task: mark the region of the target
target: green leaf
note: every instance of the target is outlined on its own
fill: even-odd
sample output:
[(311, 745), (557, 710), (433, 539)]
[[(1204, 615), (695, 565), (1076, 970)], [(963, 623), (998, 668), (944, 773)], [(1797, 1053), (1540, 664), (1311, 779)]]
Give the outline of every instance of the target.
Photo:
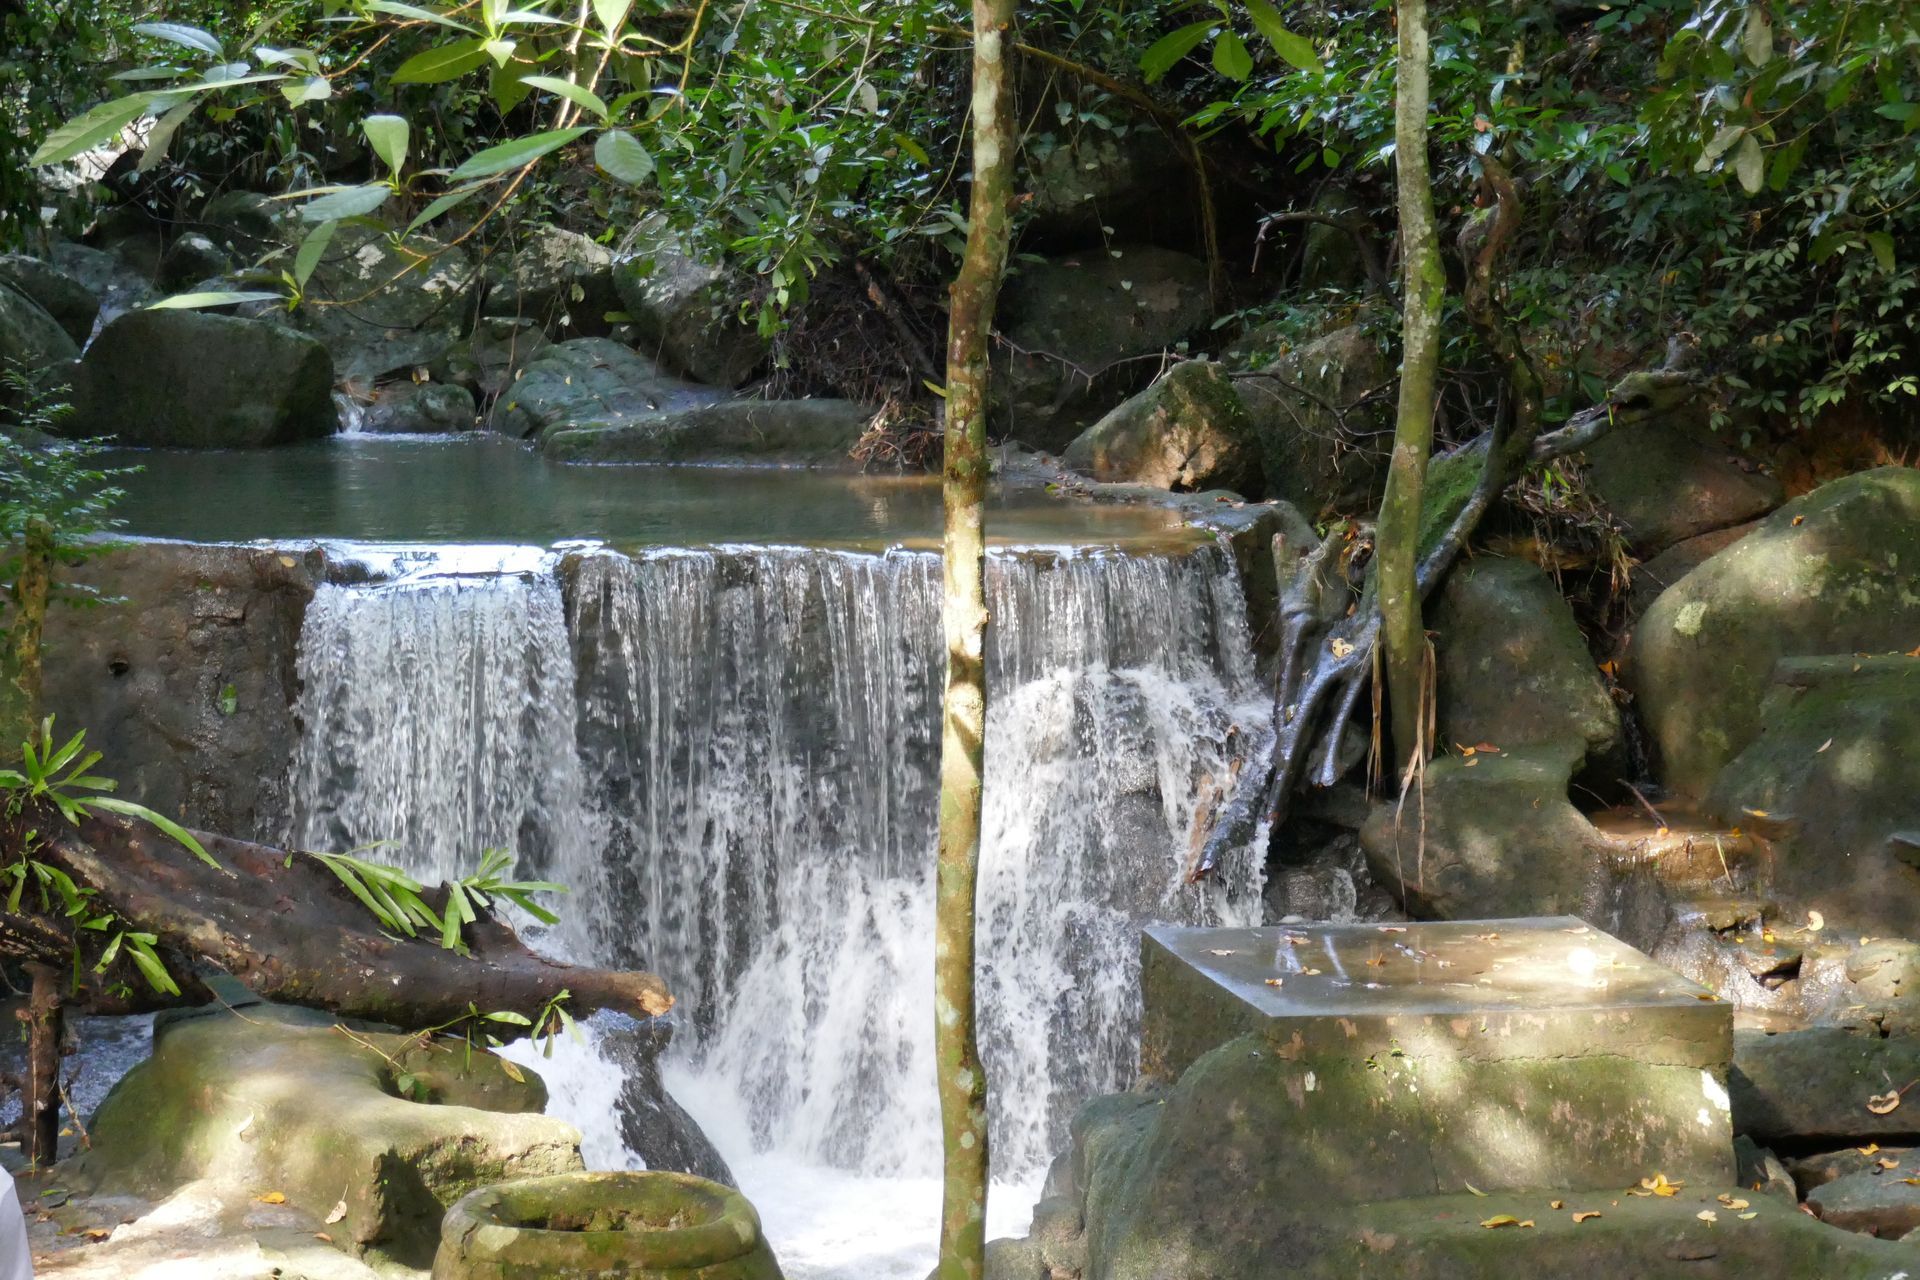
[(296, 285), (303, 290), (321, 260), (339, 225), (338, 221), (328, 221), (318, 225), (304, 238), (296, 254), (293, 271)]
[(464, 188), (444, 194), (429, 203), (408, 225), (406, 234), (410, 235), (436, 218), (469, 199), (478, 191), (479, 186)]
[(84, 802), (89, 809), (103, 809), (146, 821), (180, 844), (205, 864), (217, 870), (223, 869), (194, 836), (178, 823), (141, 804), (118, 798), (94, 796)]
[(1758, 138), (1749, 132), (1741, 140), (1734, 152), (1733, 164), (1735, 173), (1742, 187), (1749, 195), (1756, 194), (1762, 187), (1764, 180), (1765, 159)]
[(1214, 21), (1201, 21), (1179, 29), (1157, 41), (1141, 56), (1140, 65), (1145, 78), (1149, 84), (1156, 82), (1199, 45), (1217, 25)]
[(103, 952), (93, 971), (97, 974), (104, 972), (118, 955), (125, 937), (125, 932), (121, 931), (115, 934)]
[(488, 1021), (498, 1023), (521, 1026), (531, 1026), (531, 1019), (519, 1013), (507, 1010), (501, 1010), (488, 1013), (482, 1016)]
[(625, 22), (633, 0), (593, 0), (594, 13), (605, 33), (611, 38), (617, 36)]
[(1322, 71), (1322, 65), (1310, 41), (1288, 30), (1268, 0), (1246, 0), (1247, 8), (1255, 26), (1284, 61), (1301, 71), (1318, 74)]
[(1895, 242), (1891, 234), (1883, 231), (1868, 232), (1865, 238), (1869, 247), (1882, 270), (1891, 274), (1896, 268)]
[(152, 94), (143, 93), (101, 103), (51, 132), (29, 159), (29, 165), (37, 166), (61, 163), (115, 137), (127, 126), (148, 112)]
[(223, 53), (221, 42), (205, 31), (188, 25), (163, 22), (135, 23), (131, 29), (135, 32), (168, 41), (197, 51), (219, 56)]
[(167, 995), (180, 995), (179, 989), (153, 950), (151, 943), (142, 941), (137, 937), (131, 937), (128, 953), (154, 990)]
[(403, 62), (390, 77), (391, 83), (402, 84), (408, 83), (431, 84), (453, 80), (480, 66), (487, 61), (487, 54), (480, 39), (468, 39), (454, 42), (421, 52)]
[(1251, 74), (1253, 63), (1251, 54), (1241, 37), (1234, 30), (1226, 29), (1221, 32), (1213, 47), (1212, 64), (1217, 72), (1233, 81), (1243, 81)]
[(335, 855), (314, 854), (369, 911), (383, 923), (410, 936), (414, 935), (410, 923), (393, 911), (388, 904), (375, 899), (356, 874)]
[(532, 90), (521, 81), (528, 64), (510, 64), (503, 66), (495, 66), (489, 70), (489, 92), (499, 110), (503, 113), (511, 111), (532, 94)]
[(490, 176), (520, 168), (559, 148), (568, 144), (590, 131), (588, 127), (576, 126), (522, 137), (484, 150), (471, 157), (452, 172), (455, 179), (463, 179)]
[(1763, 5), (1750, 3), (1747, 13), (1742, 38), (1742, 50), (1749, 63), (1756, 67), (1764, 66), (1772, 57), (1774, 52), (1773, 28), (1771, 19)]
[(656, 168), (654, 159), (644, 146), (631, 133), (621, 130), (609, 130), (602, 133), (596, 142), (594, 150), (595, 163), (604, 171), (617, 180), (632, 186), (640, 186), (651, 178)]
[(497, 66), (505, 67), (517, 47), (517, 42), (507, 38), (487, 39), (481, 46), (485, 54), (491, 57)]
[(374, 151), (387, 165), (391, 173), (397, 177), (403, 169), (409, 148), (410, 128), (407, 120), (397, 115), (379, 114), (367, 117), (362, 123), (362, 129)]
[(319, 76), (311, 76), (297, 83), (282, 85), (281, 92), (289, 105), (298, 107), (308, 102), (328, 100), (332, 95), (332, 87), (329, 81)]
[(371, 214), (380, 208), (393, 192), (385, 183), (374, 183), (339, 190), (310, 201), (301, 207), (300, 215), (304, 221), (322, 222)]
[(1706, 172), (1737, 142), (1747, 134), (1746, 125), (1730, 124), (1720, 128), (1704, 148), (1695, 166), (1696, 172)]
[(533, 88), (546, 90), (559, 96), (589, 112), (602, 121), (609, 119), (609, 110), (604, 100), (586, 88), (558, 77), (540, 76), (523, 76), (523, 83)]
[(256, 302), (275, 302), (284, 301), (284, 297), (278, 293), (263, 291), (202, 291), (174, 295), (150, 304), (144, 309), (155, 310), (180, 309), (190, 310), (218, 307)]
[(474, 34), (473, 29), (443, 14), (393, 0), (365, 0), (364, 7), (367, 11), (377, 12), (418, 21), (424, 21), (444, 26), (470, 34)]
[(237, 687), (230, 682), (222, 688), (218, 697), (217, 706), (219, 713), (223, 716), (232, 716), (238, 709)]

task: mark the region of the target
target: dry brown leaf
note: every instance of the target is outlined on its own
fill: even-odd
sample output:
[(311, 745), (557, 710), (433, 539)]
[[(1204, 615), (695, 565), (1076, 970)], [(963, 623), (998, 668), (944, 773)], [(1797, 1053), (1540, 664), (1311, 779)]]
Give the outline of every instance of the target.
[(111, 1230), (106, 1228), (98, 1227), (85, 1228), (81, 1234), (87, 1239), (93, 1241), (103, 1241), (111, 1237)]
[(1678, 1190), (1686, 1185), (1683, 1181), (1669, 1181), (1663, 1173), (1657, 1173), (1650, 1178), (1643, 1178), (1637, 1189), (1629, 1189), (1629, 1194), (1643, 1196), (1671, 1197), (1676, 1195)]
[(1331, 641), (1330, 648), (1336, 658), (1344, 658), (1351, 655), (1354, 651), (1354, 645), (1349, 641), (1343, 638), (1336, 637)]
[(1708, 1209), (1703, 1209), (1695, 1215), (1697, 1219), (1709, 1223), (1715, 1223), (1718, 1221), (1717, 1214), (1714, 1210)]
[(1323, 972), (1318, 968), (1309, 967), (1303, 969), (1302, 972), (1305, 976), (1320, 976)]
[(1864, 1156), (1872, 1156), (1878, 1153), (1881, 1149), (1877, 1143), (1870, 1143), (1867, 1145), (1855, 1149)]
[(1904, 1184), (1915, 1186), (1920, 1186), (1920, 1177), (1909, 1177), (1898, 1180)]
[(1887, 1115), (1898, 1109), (1901, 1104), (1901, 1097), (1899, 1091), (1890, 1091), (1884, 1094), (1870, 1096), (1865, 1105), (1867, 1110), (1876, 1115)]
[(1557, 1211), (1564, 1208), (1564, 1201), (1558, 1200), (1550, 1201), (1550, 1208)]
[(1808, 922), (1806, 927), (1809, 932), (1818, 933), (1824, 929), (1824, 918), (1821, 912), (1814, 910), (1808, 912)]
[(1758, 1217), (1757, 1211), (1750, 1211), (1748, 1212), (1740, 1213), (1736, 1216), (1743, 1221), (1749, 1221)]
[(326, 1225), (332, 1225), (339, 1222), (346, 1217), (348, 1206), (343, 1197), (336, 1204), (324, 1220)]
[(1229, 956), (1238, 953), (1233, 949), (1208, 949), (1207, 954), (1219, 957)]
[(1895, 1170), (1899, 1168), (1899, 1161), (1884, 1157), (1876, 1162), (1877, 1166), (1883, 1170)]
[(1749, 1202), (1744, 1199), (1736, 1198), (1724, 1192), (1715, 1197), (1719, 1203), (1734, 1210), (1743, 1210), (1749, 1207)]
[(1402, 934), (1407, 932), (1406, 926), (1383, 925), (1378, 927), (1378, 931), (1383, 933)]
[(1472, 1194), (1477, 1197), (1485, 1198), (1488, 1194), (1478, 1189), (1470, 1183), (1464, 1183), (1465, 1188)]
[(1283, 979), (1277, 977), (1264, 980), (1266, 985), (1277, 988), (1283, 986)]
[(1572, 1221), (1576, 1224), (1583, 1222), (1590, 1219), (1602, 1217), (1602, 1214), (1598, 1211), (1584, 1211), (1580, 1212), (1575, 1212), (1572, 1216)]
[(1495, 1229), (1507, 1227), (1517, 1227), (1521, 1225), (1520, 1221), (1517, 1217), (1507, 1214), (1493, 1216), (1479, 1223), (1485, 1229)]
[(1834, 739), (1830, 737), (1816, 750), (1815, 754), (1823, 753), (1829, 749), (1833, 744)]
[(258, 1202), (273, 1205), (285, 1204), (288, 1198), (281, 1191), (268, 1191), (255, 1197)]
[(329, 1233), (323, 1232), (315, 1232), (314, 1238), (321, 1241), (329, 1243), (333, 1243), (333, 1238)]

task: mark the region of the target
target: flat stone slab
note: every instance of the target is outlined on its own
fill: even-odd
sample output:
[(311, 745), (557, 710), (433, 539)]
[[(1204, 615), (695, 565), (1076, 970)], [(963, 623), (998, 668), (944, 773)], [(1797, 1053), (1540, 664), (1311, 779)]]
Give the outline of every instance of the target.
[(1287, 1151), (1284, 1182), (1300, 1174), (1329, 1201), (1509, 1188), (1624, 1188), (1656, 1173), (1726, 1186), (1734, 1177), (1727, 1077), (1732, 1054), (1731, 1006), (1602, 931), (1569, 916), (1475, 922), (1211, 929), (1151, 926), (1144, 936), (1142, 1070), (1150, 1080), (1173, 1085), (1163, 1127), (1199, 1152), (1245, 1144), (1249, 1160), (1268, 1144)]
[(1437, 1035), (1454, 1050), (1483, 1060), (1610, 1055), (1717, 1071), (1724, 1078), (1732, 1052), (1732, 1006), (1623, 942), (1571, 916), (1524, 919), (1215, 929), (1157, 925), (1145, 929), (1143, 1071), (1154, 1079), (1173, 1080), (1201, 1053), (1250, 1030), (1277, 1031), (1306, 1049), (1391, 1048)]

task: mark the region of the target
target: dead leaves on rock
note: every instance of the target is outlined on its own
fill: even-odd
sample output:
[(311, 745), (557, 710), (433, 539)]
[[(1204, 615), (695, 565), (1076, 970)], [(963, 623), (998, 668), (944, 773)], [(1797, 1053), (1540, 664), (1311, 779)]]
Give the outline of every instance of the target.
[(1888, 1115), (1899, 1108), (1902, 1100), (1900, 1091), (1894, 1090), (1886, 1093), (1873, 1095), (1868, 1098), (1865, 1104), (1866, 1110), (1875, 1115)]
[(1483, 1220), (1480, 1224), (1483, 1228), (1492, 1229), (1511, 1227), (1526, 1229), (1535, 1228), (1535, 1221), (1530, 1219), (1524, 1220), (1519, 1219), (1513, 1215), (1501, 1214)]
[(1642, 1179), (1638, 1187), (1629, 1189), (1627, 1194), (1640, 1197), (1673, 1197), (1686, 1185), (1684, 1181), (1669, 1181), (1663, 1173), (1657, 1173), (1651, 1177)]

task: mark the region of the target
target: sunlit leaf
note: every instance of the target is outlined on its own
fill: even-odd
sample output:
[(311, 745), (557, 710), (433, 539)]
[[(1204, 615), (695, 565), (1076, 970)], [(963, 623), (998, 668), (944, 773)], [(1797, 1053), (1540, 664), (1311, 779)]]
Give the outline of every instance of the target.
[(412, 83), (429, 84), (453, 80), (484, 64), (488, 58), (482, 42), (478, 38), (456, 41), (416, 54), (400, 64), (389, 79), (398, 84)]
[(1155, 42), (1140, 58), (1140, 66), (1146, 81), (1150, 84), (1158, 81), (1182, 59), (1190, 53), (1215, 29), (1216, 23), (1212, 21), (1202, 21), (1183, 27)]
[(407, 120), (397, 115), (377, 114), (366, 118), (362, 123), (362, 128), (375, 153), (385, 162), (392, 173), (397, 176), (404, 167), (409, 147), (410, 127)]
[(1316, 74), (1322, 72), (1322, 66), (1311, 42), (1287, 29), (1269, 0), (1246, 0), (1248, 11), (1255, 26), (1282, 59), (1299, 70)]
[(598, 95), (579, 85), (557, 77), (543, 76), (526, 76), (522, 82), (531, 87), (553, 93), (582, 108), (603, 121), (609, 118), (609, 111), (606, 103)]
[(622, 130), (606, 130), (596, 141), (594, 152), (595, 162), (604, 171), (619, 181), (635, 186), (643, 185), (652, 177), (656, 168), (654, 158), (632, 134)]
[(148, 113), (152, 94), (138, 94), (100, 104), (51, 132), (29, 159), (29, 164), (35, 166), (61, 163), (114, 138), (128, 125)]
[(520, 168), (559, 148), (568, 144), (590, 131), (588, 127), (576, 126), (522, 137), (481, 151), (470, 158), (454, 170), (452, 176), (456, 179), (463, 179), (490, 176)]
[(167, 22), (135, 23), (132, 28), (134, 32), (169, 41), (185, 47), (219, 57), (223, 51), (221, 43), (208, 32), (188, 25)]
[(301, 206), (300, 213), (302, 219), (311, 222), (322, 222), (371, 214), (380, 208), (393, 193), (385, 183), (373, 183), (339, 190), (319, 197)]
[(1213, 46), (1212, 64), (1217, 72), (1233, 81), (1243, 81), (1252, 73), (1253, 60), (1250, 52), (1241, 37), (1232, 29), (1224, 29)]

